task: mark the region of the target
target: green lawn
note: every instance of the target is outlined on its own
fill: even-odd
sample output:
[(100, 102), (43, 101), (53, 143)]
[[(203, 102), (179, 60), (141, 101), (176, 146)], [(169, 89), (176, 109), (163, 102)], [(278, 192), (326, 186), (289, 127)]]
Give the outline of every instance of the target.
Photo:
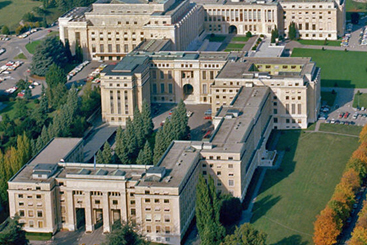
[(28, 0), (5, 0), (0, 2), (0, 25), (6, 25), (11, 29), (9, 30), (14, 31), (16, 27), (17, 27), (19, 22), (22, 18), (24, 14), (31, 11), (33, 7), (41, 6), (43, 2)]
[(26, 46), (25, 46), (29, 53), (34, 54), (36, 48), (41, 42), (41, 40), (36, 40), (38, 41), (34, 41), (30, 43), (26, 44)]
[(319, 130), (321, 131), (328, 132), (333, 132), (345, 134), (360, 136), (359, 135), (363, 127), (362, 126), (350, 125), (331, 124), (329, 124), (321, 123), (320, 126)]
[(327, 40), (326, 45), (324, 40), (298, 40), (298, 42), (304, 45), (313, 45), (326, 46), (324, 45), (329, 46), (340, 46), (341, 42), (342, 41)]
[(331, 107), (331, 105), (332, 107), (336, 98), (337, 94), (335, 91), (335, 93), (329, 92), (321, 92), (321, 97), (322, 101), (325, 101), (327, 105)]
[(312, 244), (313, 228), (313, 223), (317, 214), (322, 210), (330, 199), (336, 185), (339, 181), (345, 166), (351, 154), (359, 145), (357, 137), (351, 137), (320, 133), (306, 133), (298, 131), (284, 131), (277, 146), (277, 150), (291, 149), (286, 152), (280, 169), (276, 170), (268, 170), (256, 201), (251, 222), (258, 229), (265, 231), (268, 235), (267, 243), (273, 245), (287, 245), (289, 244), (300, 245)]
[(51, 239), (52, 237), (52, 233), (35, 233), (27, 232), (26, 234), (26, 238), (29, 240), (43, 241), (47, 241)]
[(346, 12), (360, 12), (367, 11), (367, 3), (356, 2), (352, 0), (346, 0), (345, 6)]
[(229, 49), (242, 49), (245, 45), (245, 43), (229, 43), (226, 48)]
[(25, 59), (26, 60), (27, 59), (25, 55), (22, 53), (18, 54), (18, 55), (13, 58), (15, 59)]
[(350, 88), (367, 88), (367, 82), (366, 78), (367, 72), (367, 64), (361, 61), (367, 60), (367, 52), (356, 52), (352, 51), (344, 52), (346, 51), (325, 50), (325, 51), (313, 49), (299, 49), (297, 48), (293, 50), (292, 57), (312, 57), (312, 60), (316, 62), (317, 66), (321, 68), (321, 75), (322, 79), (321, 86), (326, 87), (334, 87), (334, 86)]
[(234, 36), (231, 40), (231, 42), (247, 42), (249, 39), (249, 37), (243, 36)]
[[(2, 102), (2, 103), (7, 105), (8, 106), (1, 110), (0, 111), (0, 115), (7, 114), (9, 114), (8, 115), (10, 119), (14, 118), (15, 112), (15, 102), (13, 101), (5, 101), (7, 102)], [(30, 100), (27, 104), (27, 107), (33, 109), (36, 107), (36, 103), (35, 105), (34, 100)]]
[(356, 108), (359, 106), (360, 108), (363, 107), (367, 108), (367, 94), (362, 93), (360, 94), (355, 94), (353, 102), (353, 107)]

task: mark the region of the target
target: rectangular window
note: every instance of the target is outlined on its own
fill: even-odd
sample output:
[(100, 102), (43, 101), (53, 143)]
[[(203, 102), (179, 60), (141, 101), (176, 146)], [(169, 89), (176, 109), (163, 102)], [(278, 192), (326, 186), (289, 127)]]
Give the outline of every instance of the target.
[(165, 93), (165, 88), (164, 83), (161, 83), (160, 86), (160, 91), (161, 93)]
[(168, 89), (170, 94), (174, 93), (173, 92), (173, 84), (168, 84)]
[(298, 113), (298, 114), (302, 114), (302, 109), (301, 111), (302, 105), (303, 104), (299, 104), (297, 105), (298, 109), (297, 107)]
[(112, 50), (112, 44), (108, 44), (108, 52), (110, 52), (111, 54)]
[(153, 83), (153, 93), (156, 94), (157, 92), (157, 84)]
[(234, 186), (234, 180), (229, 180), (228, 182), (229, 186)]
[(203, 89), (203, 94), (208, 94), (207, 88), (207, 84), (204, 84), (202, 85)]
[(118, 52), (122, 51), (120, 49), (120, 44), (116, 44), (116, 52), (120, 53)]
[(40, 210), (38, 210), (37, 213), (37, 217), (43, 217), (43, 212)]
[(206, 80), (207, 79), (206, 76), (206, 71), (202, 71), (202, 79)]
[(168, 78), (168, 79), (172, 79), (172, 72), (170, 71), (169, 70), (167, 74)]
[(103, 53), (104, 51), (104, 45), (102, 44), (100, 44), (100, 52)]
[(289, 110), (290, 108), (289, 104), (286, 104), (286, 114), (289, 114)]
[(214, 79), (214, 71), (210, 71), (210, 79)]
[(128, 53), (129, 48), (128, 50), (128, 44), (124, 44), (124, 52), (127, 53)]
[(294, 104), (293, 103), (291, 108), (293, 109), (291, 110), (292, 114), (295, 114), (296, 113), (295, 109), (296, 111), (296, 105)]
[(162, 71), (160, 71), (160, 79), (163, 80), (164, 78), (164, 72)]

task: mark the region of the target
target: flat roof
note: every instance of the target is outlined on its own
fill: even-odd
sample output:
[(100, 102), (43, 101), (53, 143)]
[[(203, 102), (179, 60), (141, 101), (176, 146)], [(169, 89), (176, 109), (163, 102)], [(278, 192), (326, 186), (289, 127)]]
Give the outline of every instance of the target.
[(235, 79), (247, 78), (246, 76), (256, 73), (262, 73), (258, 71), (252, 71), (250, 70), (253, 64), (263, 64), (286, 65), (303, 65), (302, 72), (284, 72), (277, 75), (270, 75), (276, 77), (300, 77), (305, 74), (312, 72), (315, 63), (311, 62), (311, 58), (307, 57), (276, 57), (278, 58), (272, 57), (245, 57), (243, 62), (228, 62), (223, 68), (217, 76), (217, 78), (226, 79), (230, 78)]
[(173, 141), (166, 153), (162, 158), (159, 167), (165, 167), (166, 171), (165, 177), (159, 180), (155, 181), (141, 181), (138, 186), (166, 187), (180, 187), (182, 182), (187, 174), (190, 168), (196, 163), (200, 153), (200, 150), (195, 149), (192, 145), (192, 141)]
[(164, 50), (171, 42), (171, 40), (169, 39), (147, 39), (149, 40), (145, 40), (141, 43), (139, 45), (135, 50), (137, 51), (156, 52)]
[[(265, 100), (265, 99), (269, 92), (269, 88), (264, 86), (265, 87), (242, 87), (235, 99), (235, 100), (232, 106), (223, 107), (218, 116), (224, 118), (222, 122), (215, 132), (214, 136), (210, 142), (220, 148), (221, 152), (225, 147), (227, 152), (239, 152), (241, 149), (246, 135), (256, 119), (258, 115), (259, 111)], [(226, 117), (234, 112), (238, 112), (239, 113), (238, 117)]]
[(81, 138), (54, 138), (34, 157), (20, 170), (19, 170), (17, 174), (13, 176), (14, 177), (8, 181), (11, 182), (50, 182), (51, 178), (44, 180), (39, 179), (35, 180), (32, 179), (32, 175), (34, 167), (41, 163), (51, 164), (55, 164), (59, 162), (63, 159), (67, 157), (72, 150), (81, 143), (82, 143), (83, 139)]

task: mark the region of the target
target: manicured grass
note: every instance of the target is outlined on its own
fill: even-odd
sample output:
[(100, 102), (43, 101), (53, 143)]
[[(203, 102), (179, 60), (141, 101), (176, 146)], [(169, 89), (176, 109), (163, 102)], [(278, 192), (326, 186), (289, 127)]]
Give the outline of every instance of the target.
[(26, 44), (26, 46), (25, 46), (29, 53), (34, 54), (36, 48), (41, 42), (41, 40), (36, 40), (38, 41), (34, 41), (30, 43)]
[(213, 35), (215, 36), (208, 35), (207, 38), (207, 40), (208, 38), (210, 42), (223, 42), (225, 40), (226, 36), (222, 35)]
[(245, 42), (249, 40), (249, 38), (245, 36), (236, 36), (232, 38), (231, 42)]
[(55, 36), (59, 35), (59, 32), (55, 31), (53, 31), (49, 33), (45, 36)]
[(326, 46), (324, 45), (329, 46), (340, 46), (341, 42), (342, 41), (327, 40), (326, 45), (324, 40), (298, 40), (298, 42), (304, 45), (313, 45)]
[(337, 95), (336, 91), (335, 93), (329, 92), (321, 92), (321, 97), (322, 101), (325, 101), (327, 105), (331, 107), (334, 103)]
[(227, 47), (225, 48), (232, 49), (242, 49), (245, 45), (245, 43), (229, 43)]
[(32, 8), (43, 5), (42, 4), (42, 2), (29, 0), (4, 0), (0, 2), (0, 21), (2, 27), (2, 25), (6, 25), (11, 29), (9, 30), (14, 31), (20, 21), (25, 13), (32, 11)]
[[(6, 115), (8, 115), (10, 119), (14, 118), (15, 114), (15, 101), (6, 101), (1, 103), (8, 105), (2, 110), (0, 110), (0, 115), (8, 114)], [(33, 109), (36, 107), (36, 103), (35, 105), (34, 100), (30, 100), (27, 104), (27, 107)]]
[(298, 130), (296, 131), (283, 131), (277, 146), (277, 150), (281, 150), (290, 149), (285, 154), (280, 169), (276, 170), (268, 170), (265, 177), (254, 207), (254, 213), (251, 221), (257, 229), (264, 231), (268, 234), (267, 243), (273, 245), (298, 244), (312, 244), (313, 226), (316, 216), (325, 206), (330, 199), (336, 185), (339, 181), (347, 161), (352, 153), (359, 145), (358, 138), (352, 137), (321, 133), (305, 133), (302, 131)]
[(33, 233), (27, 232), (26, 234), (26, 238), (29, 240), (47, 241), (51, 239), (52, 237), (52, 233)]
[(321, 70), (322, 78), (321, 82), (321, 86), (326, 87), (334, 87), (335, 85), (339, 87), (354, 88), (367, 88), (367, 84), (366, 75), (367, 64), (364, 62), (367, 58), (367, 52), (356, 52), (352, 51), (344, 52), (346, 51), (325, 50), (325, 51), (313, 49), (299, 49), (297, 48), (293, 50), (292, 57), (312, 57), (312, 59)]
[(352, 0), (346, 0), (345, 6), (346, 12), (362, 12), (367, 10), (367, 3), (356, 2)]
[(347, 134), (352, 135), (359, 136), (360, 133), (363, 127), (362, 126), (350, 125), (331, 124), (329, 124), (321, 123), (320, 126), (319, 131), (330, 132), (334, 132), (343, 134)]
[(27, 59), (25, 55), (22, 53), (18, 54), (18, 55), (13, 58), (15, 59), (22, 59), (26, 60)]
[(359, 108), (363, 107), (367, 108), (367, 94), (363, 93), (359, 94), (355, 94), (353, 102), (353, 107), (356, 108), (359, 106)]

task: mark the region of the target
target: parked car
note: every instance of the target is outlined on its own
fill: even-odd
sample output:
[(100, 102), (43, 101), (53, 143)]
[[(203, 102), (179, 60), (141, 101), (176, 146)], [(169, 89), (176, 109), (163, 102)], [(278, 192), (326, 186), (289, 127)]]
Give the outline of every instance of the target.
[(209, 109), (203, 113), (205, 114), (203, 115), (211, 115), (212, 114), (212, 110), (210, 109)]
[(187, 117), (191, 117), (193, 113), (194, 112), (188, 111), (187, 112)]
[(210, 116), (205, 116), (204, 119), (207, 120), (211, 120), (213, 118)]

